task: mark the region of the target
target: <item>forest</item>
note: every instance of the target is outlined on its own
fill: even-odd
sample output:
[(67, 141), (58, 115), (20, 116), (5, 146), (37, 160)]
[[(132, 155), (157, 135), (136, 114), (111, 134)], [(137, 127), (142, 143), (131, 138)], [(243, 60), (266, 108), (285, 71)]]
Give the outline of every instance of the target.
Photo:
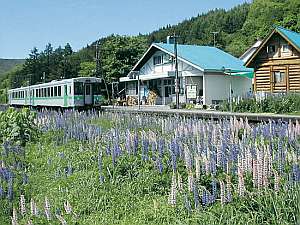
[[(129, 71), (142, 55), (150, 44), (154, 42), (164, 42), (167, 36), (176, 33), (179, 37), (178, 42), (181, 44), (214, 45), (214, 40), (212, 32), (219, 32), (216, 36), (216, 47), (217, 47), (237, 57), (247, 50), (257, 39), (262, 39), (273, 29), (273, 25), (279, 25), (300, 33), (300, 1), (296, 0), (255, 0), (251, 3), (245, 3), (237, 6), (229, 10), (217, 9), (198, 15), (174, 25), (168, 25), (148, 34), (141, 34), (137, 36), (124, 36), (116, 34), (101, 38), (90, 44), (75, 53), (69, 43), (63, 47), (54, 48), (49, 42), (43, 51), (34, 47), (26, 58), (25, 63), (14, 68), (5, 74), (0, 79), (0, 101), (5, 103), (7, 89), (54, 80), (82, 76), (102, 76), (108, 83), (118, 80), (119, 77), (126, 76)], [(96, 69), (95, 52), (97, 43), (99, 43), (99, 50), (100, 62)]]

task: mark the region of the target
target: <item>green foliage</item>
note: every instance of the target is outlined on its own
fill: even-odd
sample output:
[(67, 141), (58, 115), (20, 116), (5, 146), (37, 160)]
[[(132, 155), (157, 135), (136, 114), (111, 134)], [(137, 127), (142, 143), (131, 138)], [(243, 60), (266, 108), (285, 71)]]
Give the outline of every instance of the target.
[(79, 76), (84, 77), (91, 77), (95, 75), (96, 67), (96, 63), (94, 62), (84, 62), (80, 63), (80, 65)]
[(34, 122), (36, 116), (34, 112), (32, 112), (28, 109), (25, 108), (19, 111), (16, 110), (12, 108), (10, 108), (6, 111), (2, 112), (0, 112), (0, 140), (2, 143), (7, 141), (14, 144), (15, 145), (20, 145), (24, 146), (26, 142), (27, 142), (36, 138), (37, 136), (37, 127), (35, 124), (35, 120)]
[[(260, 100), (256, 100), (255, 98), (250, 98), (244, 99), (238, 102), (233, 102), (232, 107), (233, 105), (233, 111), (236, 112), (241, 112), (264, 113), (274, 113), (283, 114), (288, 113), (299, 112), (300, 110), (300, 98), (299, 94), (286, 94), (288, 95), (274, 96), (269, 96), (265, 98)], [(225, 102), (221, 107), (223, 111), (228, 111), (230, 110), (230, 106), (228, 102)]]

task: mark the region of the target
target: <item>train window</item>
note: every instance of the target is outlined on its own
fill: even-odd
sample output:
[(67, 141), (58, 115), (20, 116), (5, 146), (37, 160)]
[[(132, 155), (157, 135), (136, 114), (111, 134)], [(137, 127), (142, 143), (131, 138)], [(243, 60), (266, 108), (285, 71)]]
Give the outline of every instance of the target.
[(101, 84), (99, 83), (95, 83), (93, 86), (93, 93), (96, 95), (100, 95), (101, 93)]
[(54, 92), (53, 87), (51, 87), (51, 88), (51, 97), (55, 96), (54, 95), (53, 91)]
[(86, 91), (87, 92), (84, 94), (89, 95), (91, 94), (90, 91), (91, 85), (86, 85), (85, 87)]
[(51, 95), (50, 91), (50, 87), (48, 87), (47, 90), (47, 97), (50, 97)]
[(61, 86), (58, 86), (58, 96), (61, 96)]
[(43, 88), (43, 97), (44, 97), (48, 96), (46, 94), (46, 88)]
[(69, 86), (69, 95), (71, 95), (71, 86)]
[(35, 97), (38, 97), (38, 89), (35, 89)]
[(75, 82), (74, 85), (74, 95), (83, 95), (83, 83), (81, 82)]
[(54, 89), (54, 96), (57, 96), (57, 86), (55, 86)]

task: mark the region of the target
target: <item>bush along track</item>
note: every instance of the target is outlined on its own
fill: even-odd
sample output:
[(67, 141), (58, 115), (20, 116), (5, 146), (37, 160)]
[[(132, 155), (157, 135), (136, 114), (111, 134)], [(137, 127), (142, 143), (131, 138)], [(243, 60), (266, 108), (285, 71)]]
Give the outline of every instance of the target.
[[(23, 145), (19, 145), (21, 150), (9, 150), (15, 154), (20, 151), (24, 155), (26, 178), (18, 175), (13, 175), (18, 182), (11, 183), (11, 179), (5, 170), (14, 167), (6, 165), (5, 154), (1, 154), (1, 224), (178, 224), (299, 224), (300, 180), (299, 154), (300, 134), (300, 124), (273, 122), (252, 125), (245, 121), (236, 119), (213, 121), (181, 117), (165, 117), (127, 114), (67, 111), (60, 113), (52, 111), (45, 111), (38, 114), (35, 121), (41, 134)], [(3, 142), (2, 151), (12, 148)], [(23, 160), (14, 158), (13, 163), (17, 164)]]

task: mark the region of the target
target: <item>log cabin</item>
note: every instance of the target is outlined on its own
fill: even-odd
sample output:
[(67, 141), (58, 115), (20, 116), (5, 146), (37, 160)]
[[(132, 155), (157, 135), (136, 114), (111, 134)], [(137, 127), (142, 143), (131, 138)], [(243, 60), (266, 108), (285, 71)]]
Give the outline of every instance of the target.
[(253, 68), (255, 73), (254, 78), (254, 91), (257, 92), (262, 92), (261, 91), (274, 93), (285, 92), (300, 92), (300, 34), (284, 28), (282, 27), (276, 26), (273, 31), (269, 34), (246, 62), (245, 66)]

